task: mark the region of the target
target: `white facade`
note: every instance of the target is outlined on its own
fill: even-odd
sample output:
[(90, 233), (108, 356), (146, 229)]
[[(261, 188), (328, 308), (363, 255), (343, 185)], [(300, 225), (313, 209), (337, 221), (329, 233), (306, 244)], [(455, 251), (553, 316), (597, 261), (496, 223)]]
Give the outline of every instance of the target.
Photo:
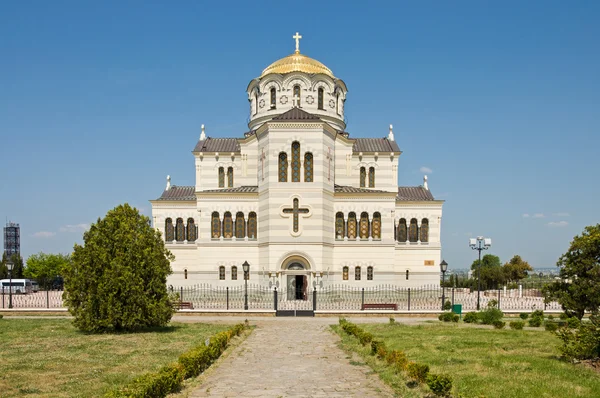
[(408, 287), (439, 283), (440, 236), (443, 201), (435, 200), (427, 186), (398, 187), (398, 169), (401, 152), (394, 139), (392, 128), (386, 138), (353, 138), (345, 132), (344, 105), (347, 93), (346, 85), (321, 63), (297, 52), (270, 65), (260, 77), (252, 80), (247, 89), (250, 108), (249, 132), (234, 138), (212, 138), (207, 136), (203, 128), (201, 138), (194, 150), (196, 173), (195, 186), (176, 186), (169, 183), (160, 198), (151, 201), (154, 226), (162, 232), (168, 248), (175, 256), (168, 284), (178, 287), (207, 283), (216, 286), (236, 286), (244, 283), (242, 265), (246, 260), (250, 265), (250, 283), (286, 286), (293, 282), (305, 286), (336, 284), (361, 287), (389, 284)]

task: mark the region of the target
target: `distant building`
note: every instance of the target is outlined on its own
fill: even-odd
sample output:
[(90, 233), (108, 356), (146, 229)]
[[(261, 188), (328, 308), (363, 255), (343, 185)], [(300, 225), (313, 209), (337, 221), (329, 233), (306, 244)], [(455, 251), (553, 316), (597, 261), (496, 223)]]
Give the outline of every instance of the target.
[(15, 254), (20, 254), (20, 228), (19, 224), (8, 222), (4, 228), (4, 253), (8, 256)]

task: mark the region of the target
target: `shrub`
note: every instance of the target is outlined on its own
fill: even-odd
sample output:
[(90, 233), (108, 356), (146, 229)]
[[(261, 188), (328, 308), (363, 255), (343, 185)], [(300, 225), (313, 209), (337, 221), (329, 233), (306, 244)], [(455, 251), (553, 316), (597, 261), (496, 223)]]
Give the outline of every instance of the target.
[(526, 320), (529, 316), (529, 314), (527, 313), (520, 313), (519, 317), (523, 320)]
[(548, 315), (547, 319), (550, 320), (554, 320), (554, 316), (550, 314), (551, 315)]
[(576, 329), (561, 328), (557, 331), (557, 335), (562, 341), (562, 345), (560, 349), (564, 357), (570, 360), (576, 360), (595, 359), (600, 356), (600, 321), (595, 317), (590, 317), (590, 322), (583, 323)]
[(379, 355), (379, 353), (385, 351), (385, 346), (383, 342), (378, 340), (372, 340), (371, 343), (371, 354), (380, 356), (381, 358), (385, 358), (385, 354), (383, 355)]
[(4, 318), (3, 317), (2, 313), (1, 315), (0, 313), (0, 319)]
[(460, 319), (458, 314), (453, 314), (452, 321), (453, 322), (457, 323), (459, 320)]
[(556, 331), (558, 328), (558, 323), (557, 323), (550, 320), (544, 323), (545, 330), (548, 331)]
[(446, 300), (443, 306), (443, 310), (448, 311), (452, 309), (452, 305), (450, 300)]
[(454, 315), (459, 316), (450, 312), (445, 312), (441, 314), (438, 317), (439, 320), (445, 322), (449, 322), (453, 321)]
[(533, 318), (538, 317), (542, 319), (544, 318), (544, 314), (542, 310), (534, 310), (531, 314), (531, 318)]
[(560, 314), (559, 317), (562, 320), (566, 320), (570, 317), (564, 312)]
[(479, 321), (479, 317), (477, 313), (478, 312), (469, 312), (465, 314), (463, 321), (466, 323), (476, 323)]
[(179, 389), (184, 379), (185, 372), (182, 365), (177, 363), (173, 363), (162, 368), (157, 372), (148, 373), (134, 379), (132, 383), (122, 389), (111, 392), (106, 395), (107, 398), (159, 398), (166, 397), (166, 395)]
[(492, 325), (496, 322), (501, 320), (503, 317), (503, 312), (497, 308), (493, 307), (489, 307), (485, 310), (479, 313), (479, 317), (481, 321), (481, 323), (488, 325)]
[(390, 366), (394, 366), (399, 371), (406, 369), (408, 362), (406, 355), (403, 351), (395, 350), (391, 350), (387, 355), (385, 359)]
[(395, 324), (395, 318), (391, 317), (389, 319), (389, 323), (391, 324)]
[(425, 364), (421, 364), (414, 362), (408, 362), (406, 369), (409, 377), (417, 382), (422, 383), (426, 381), (427, 376), (429, 372), (429, 366)]
[(581, 323), (579, 319), (575, 317), (571, 317), (567, 319), (567, 326), (570, 328), (577, 328), (579, 327)]
[(426, 378), (426, 382), (431, 391), (437, 396), (445, 397), (449, 396), (452, 388), (452, 381), (450, 377), (446, 375), (441, 375), (429, 373)]
[(525, 322), (523, 321), (511, 321), (509, 324), (510, 328), (516, 330), (522, 330), (524, 326)]
[(530, 327), (540, 327), (542, 323), (543, 319), (539, 317), (533, 317), (529, 319), (528, 323)]
[(498, 329), (502, 329), (504, 328), (506, 323), (505, 322), (500, 320), (497, 320), (493, 322), (493, 324), (494, 328)]

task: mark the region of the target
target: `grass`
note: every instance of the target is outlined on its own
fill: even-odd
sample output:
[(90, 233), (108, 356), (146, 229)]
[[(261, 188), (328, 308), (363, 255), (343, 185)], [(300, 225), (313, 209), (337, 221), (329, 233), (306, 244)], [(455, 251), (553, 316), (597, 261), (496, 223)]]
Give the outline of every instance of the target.
[[(409, 359), (430, 365), (432, 372), (449, 374), (454, 380), (454, 392), (464, 397), (500, 397), (507, 398), (534, 397), (538, 398), (562, 396), (569, 397), (600, 397), (600, 374), (581, 365), (575, 365), (561, 360), (558, 348), (560, 341), (551, 332), (524, 330), (501, 330), (487, 329), (458, 324), (437, 324), (410, 326), (399, 324), (359, 324), (360, 327), (374, 334), (376, 338), (384, 341), (388, 349), (399, 349), (404, 351)], [(400, 390), (392, 385), (401, 396), (404, 386)], [(381, 378), (392, 380), (389, 375)]]
[(0, 392), (2, 397), (97, 397), (143, 373), (156, 370), (162, 366), (177, 360), (179, 355), (194, 346), (202, 343), (211, 335), (228, 328), (228, 325), (215, 325), (190, 323), (182, 324), (173, 323), (169, 327), (157, 328), (141, 333), (103, 334), (85, 334), (78, 331), (68, 319), (6, 319), (0, 320)]

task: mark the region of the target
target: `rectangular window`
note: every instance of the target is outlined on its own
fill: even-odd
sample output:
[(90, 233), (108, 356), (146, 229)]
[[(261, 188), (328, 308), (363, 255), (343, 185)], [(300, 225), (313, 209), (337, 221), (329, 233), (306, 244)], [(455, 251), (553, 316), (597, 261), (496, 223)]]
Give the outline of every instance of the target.
[(373, 267), (368, 267), (367, 270), (367, 280), (373, 280)]
[(349, 272), (349, 271), (348, 267), (343, 267), (343, 280), (348, 280)]
[(219, 268), (219, 279), (221, 280), (225, 280), (225, 268), (226, 267), (222, 266), (220, 267)]
[(361, 269), (360, 267), (356, 267), (355, 270), (355, 280), (361, 280)]

